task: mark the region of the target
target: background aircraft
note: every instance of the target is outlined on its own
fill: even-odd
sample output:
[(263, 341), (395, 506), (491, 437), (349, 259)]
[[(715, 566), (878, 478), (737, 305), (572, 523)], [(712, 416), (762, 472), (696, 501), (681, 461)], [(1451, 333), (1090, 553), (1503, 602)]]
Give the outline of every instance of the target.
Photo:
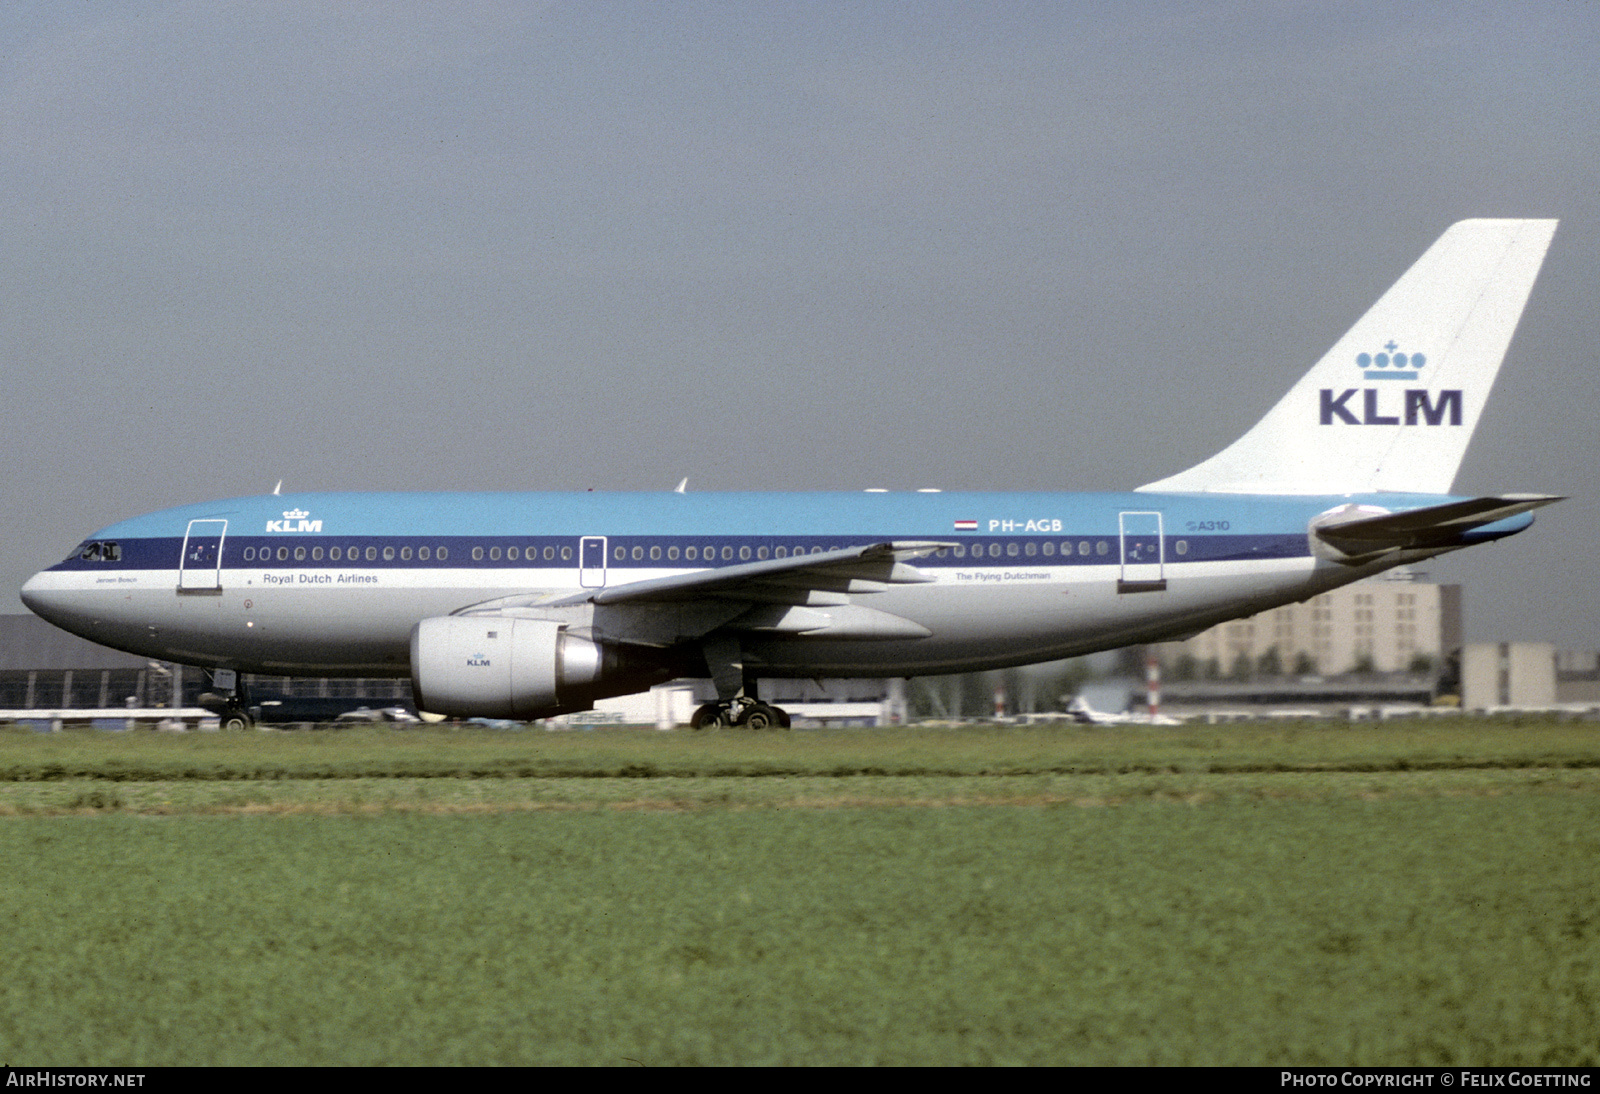
[(1166, 715), (1135, 711), (1125, 711), (1121, 713), (1110, 713), (1097, 710), (1082, 695), (1074, 697), (1067, 707), (1067, 711), (1078, 724), (1103, 725), (1138, 725), (1175, 726), (1183, 724), (1179, 719)]

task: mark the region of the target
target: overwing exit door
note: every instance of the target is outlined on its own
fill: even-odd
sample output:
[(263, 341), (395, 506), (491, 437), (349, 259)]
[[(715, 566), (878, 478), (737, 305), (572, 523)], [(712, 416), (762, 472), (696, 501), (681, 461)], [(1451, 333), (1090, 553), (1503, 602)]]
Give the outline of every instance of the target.
[(606, 583), (606, 557), (607, 541), (606, 537), (582, 537), (580, 541), (579, 559), (580, 563), (580, 586), (587, 588), (603, 588)]

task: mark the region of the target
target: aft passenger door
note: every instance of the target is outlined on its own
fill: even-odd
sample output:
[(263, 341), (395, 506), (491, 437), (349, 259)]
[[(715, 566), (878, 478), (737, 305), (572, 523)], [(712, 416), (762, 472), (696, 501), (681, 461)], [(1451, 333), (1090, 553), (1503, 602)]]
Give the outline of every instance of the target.
[(1162, 513), (1152, 511), (1130, 511), (1119, 514), (1119, 530), (1121, 565), (1118, 586), (1118, 593), (1157, 591), (1165, 589)]
[(189, 522), (180, 556), (178, 592), (183, 593), (221, 593), (220, 568), (227, 521), (220, 519), (197, 519)]

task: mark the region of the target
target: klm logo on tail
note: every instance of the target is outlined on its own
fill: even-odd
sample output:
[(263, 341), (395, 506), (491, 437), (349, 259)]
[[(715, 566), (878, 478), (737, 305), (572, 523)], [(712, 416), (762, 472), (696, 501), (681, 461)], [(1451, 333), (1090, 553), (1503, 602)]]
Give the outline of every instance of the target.
[[(1346, 389), (1336, 395), (1335, 389), (1323, 388), (1320, 392), (1320, 424), (1379, 425), (1443, 425), (1460, 426), (1462, 422), (1462, 390), (1449, 389), (1438, 391), (1436, 401), (1426, 389), (1406, 389), (1402, 393), (1399, 407), (1378, 388)], [(1396, 352), (1399, 344), (1390, 339), (1382, 352), (1357, 354), (1355, 361), (1366, 380), (1416, 380), (1428, 361), (1423, 353)], [(1359, 417), (1351, 402), (1359, 392), (1361, 396)], [(1393, 412), (1383, 413), (1386, 404)]]
[(1391, 339), (1384, 347), (1385, 352), (1374, 354), (1361, 353), (1356, 356), (1357, 365), (1363, 370), (1363, 378), (1370, 380), (1403, 380), (1416, 379), (1426, 363), (1426, 357), (1420, 353), (1396, 352), (1398, 344)]

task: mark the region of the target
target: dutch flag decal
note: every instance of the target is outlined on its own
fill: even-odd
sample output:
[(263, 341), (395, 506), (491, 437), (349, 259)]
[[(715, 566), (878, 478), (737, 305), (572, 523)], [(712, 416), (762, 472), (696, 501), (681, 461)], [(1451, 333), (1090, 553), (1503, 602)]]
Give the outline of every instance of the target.
[(975, 520), (955, 520), (954, 525), (954, 531), (976, 531), (979, 523)]

